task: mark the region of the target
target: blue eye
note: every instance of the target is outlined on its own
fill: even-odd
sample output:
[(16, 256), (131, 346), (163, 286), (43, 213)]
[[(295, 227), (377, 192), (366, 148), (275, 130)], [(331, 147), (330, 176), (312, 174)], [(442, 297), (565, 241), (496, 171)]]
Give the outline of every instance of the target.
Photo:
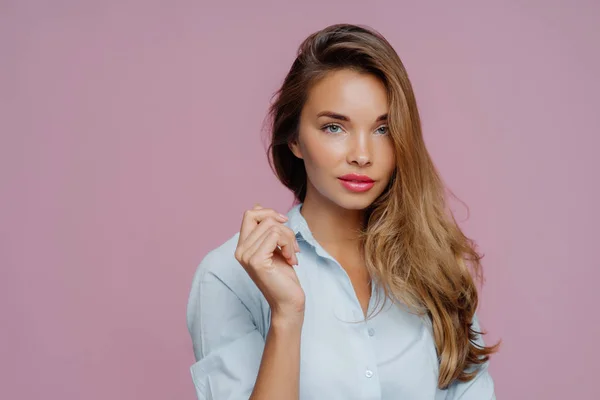
[[(326, 125), (323, 129), (325, 129), (327, 132), (332, 133), (339, 133), (341, 132), (341, 128), (339, 125), (331, 124), (330, 125)], [(329, 129), (337, 129), (335, 130), (331, 130), (327, 131)]]
[[(382, 126), (377, 129), (377, 132), (383, 135), (387, 134), (388, 132), (388, 127), (386, 126)], [(384, 129), (383, 130), (383, 131), (380, 130)]]

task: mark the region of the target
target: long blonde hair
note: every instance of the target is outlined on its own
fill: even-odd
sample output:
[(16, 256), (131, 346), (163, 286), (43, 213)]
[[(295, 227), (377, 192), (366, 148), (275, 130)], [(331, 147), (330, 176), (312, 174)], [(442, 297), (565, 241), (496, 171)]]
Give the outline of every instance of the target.
[(403, 64), (395, 51), (384, 37), (372, 28), (347, 24), (336, 24), (310, 35), (300, 46), (295, 60), (269, 110), (271, 134), (269, 149), (270, 165), (280, 181), (294, 193), (296, 201), (303, 202), (306, 195), (306, 172), (303, 162), (291, 153), (287, 144), (297, 139), (300, 114), (312, 85), (332, 70), (349, 69), (377, 76), (385, 84), (389, 103), (388, 124), (396, 155), (397, 165), (387, 189), (365, 212), (365, 223), (361, 235), (367, 268), (372, 278), (381, 283), (386, 295), (399, 300), (416, 313), (428, 315), (432, 322), (434, 338), (440, 364), (438, 386), (446, 389), (454, 380), (469, 381), (476, 373), (466, 371), (471, 367), (485, 363), (499, 345), (480, 347), (474, 344), (477, 333), (471, 325), (479, 301), (475, 279), (482, 280), (481, 256), (477, 253), (475, 243), (464, 235), (447, 206), (447, 191), (433, 163), (424, 143), (419, 115), (413, 89)]

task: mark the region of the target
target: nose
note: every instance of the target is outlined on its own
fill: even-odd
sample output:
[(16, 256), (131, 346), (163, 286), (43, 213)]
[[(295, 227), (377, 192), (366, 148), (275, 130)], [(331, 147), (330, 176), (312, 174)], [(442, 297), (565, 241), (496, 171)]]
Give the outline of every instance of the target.
[(353, 135), (350, 135), (348, 152), (347, 155), (347, 163), (357, 165), (363, 167), (371, 164), (370, 134), (361, 132)]

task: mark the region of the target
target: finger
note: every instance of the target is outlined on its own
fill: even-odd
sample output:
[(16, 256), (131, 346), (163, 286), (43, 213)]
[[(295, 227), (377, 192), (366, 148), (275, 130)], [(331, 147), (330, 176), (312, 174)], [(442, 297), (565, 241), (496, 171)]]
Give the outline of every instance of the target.
[[(298, 264), (295, 254), (290, 248), (291, 244), (288, 237), (280, 232), (274, 229), (265, 233), (265, 238), (261, 245), (258, 248), (255, 254), (260, 258), (267, 257), (274, 253), (273, 247), (280, 248), (281, 253), (283, 254), (286, 261), (290, 266), (294, 266)], [(286, 253), (292, 255), (291, 257), (285, 256)]]
[(285, 225), (281, 225), (281, 227), (284, 231), (284, 232), (289, 238), (291, 246), (290, 247), (290, 251), (294, 253), (293, 254), (295, 259), (295, 263), (297, 266), (298, 262), (296, 254), (296, 253), (300, 252), (299, 244), (298, 243), (295, 232), (291, 229)]
[(301, 252), (298, 241), (297, 242), (296, 236), (294, 232), (292, 230), (292, 233), (294, 233), (294, 246), (297, 253)]
[(293, 245), (295, 241), (295, 236), (289, 228), (277, 223), (276, 224), (265, 229), (263, 233), (260, 238), (256, 242), (257, 246), (254, 248), (258, 248), (261, 242), (263, 242), (265, 237), (268, 235), (269, 231), (275, 231), (281, 235), (280, 239), (277, 244), (276, 248), (273, 249), (274, 252), (279, 253), (292, 265), (297, 265), (298, 261), (293, 249)]
[(254, 209), (245, 211), (242, 219), (242, 223), (240, 229), (240, 240), (243, 241), (256, 226), (263, 220), (267, 217), (270, 216), (281, 222), (287, 221), (287, 217), (271, 209)]
[(287, 217), (271, 209), (263, 209), (257, 210), (247, 210), (244, 214), (242, 221), (242, 225), (240, 229), (240, 239), (244, 240), (254, 228), (267, 217), (271, 216), (280, 222), (284, 222), (287, 221)]
[[(277, 226), (273, 226), (264, 232), (246, 251), (244, 255), (244, 258), (248, 263), (250, 259), (261, 257), (264, 259), (271, 258), (276, 253), (280, 253), (286, 261), (291, 265), (297, 265), (297, 260), (295, 254), (289, 250), (289, 245), (290, 247), (289, 239)], [(267, 241), (268, 238), (273, 236), (277, 239), (276, 240)]]
[(283, 249), (279, 249), (282, 251), (282, 255), (286, 258), (293, 258), (293, 260), (297, 262), (297, 258), (295, 258), (295, 253), (299, 247), (294, 232), (288, 227), (271, 217), (267, 217), (247, 236), (243, 242), (239, 244), (242, 253), (244, 253), (246, 248), (250, 248), (258, 241), (259, 241), (265, 232), (270, 229), (276, 229), (286, 236), (291, 244), (291, 247), (286, 247)]
[(263, 236), (264, 233), (273, 226), (280, 224), (274, 217), (268, 216), (257, 225), (246, 237), (239, 245), (242, 249), (242, 253), (246, 248), (252, 248), (255, 243), (260, 240), (264, 239)]

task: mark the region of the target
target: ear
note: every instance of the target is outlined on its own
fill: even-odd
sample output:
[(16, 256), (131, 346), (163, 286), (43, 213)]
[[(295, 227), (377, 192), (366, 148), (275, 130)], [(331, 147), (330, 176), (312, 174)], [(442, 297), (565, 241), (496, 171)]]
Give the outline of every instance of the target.
[(302, 159), (303, 159), (302, 154), (300, 150), (300, 147), (297, 141), (293, 141), (288, 143), (288, 146), (291, 151), (297, 158)]

